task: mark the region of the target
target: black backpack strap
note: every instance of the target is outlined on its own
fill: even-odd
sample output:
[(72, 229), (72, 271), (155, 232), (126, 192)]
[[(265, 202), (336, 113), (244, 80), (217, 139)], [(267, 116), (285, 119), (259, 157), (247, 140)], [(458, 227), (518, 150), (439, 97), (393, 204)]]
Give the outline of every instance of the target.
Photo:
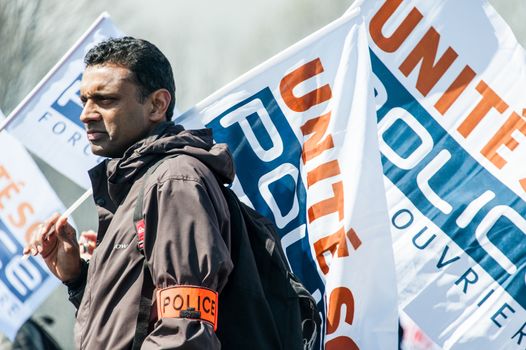
[(149, 323), (152, 303), (153, 287), (153, 283), (149, 267), (146, 258), (143, 263), (143, 280), (140, 300), (135, 333), (132, 346), (132, 350), (137, 350), (141, 348), (143, 342), (148, 334)]
[[(152, 303), (152, 299), (154, 286), (149, 265), (145, 256), (143, 263), (143, 277), (140, 301), (136, 325), (135, 335), (133, 341), (132, 350), (139, 350), (148, 334), (148, 330)], [(149, 168), (143, 177), (143, 181), (136, 200), (133, 216), (134, 226), (136, 230), (137, 240), (137, 248), (144, 256), (144, 241), (145, 227), (144, 218), (142, 212), (144, 197), (145, 185), (146, 181), (150, 176), (166, 158), (162, 158)]]

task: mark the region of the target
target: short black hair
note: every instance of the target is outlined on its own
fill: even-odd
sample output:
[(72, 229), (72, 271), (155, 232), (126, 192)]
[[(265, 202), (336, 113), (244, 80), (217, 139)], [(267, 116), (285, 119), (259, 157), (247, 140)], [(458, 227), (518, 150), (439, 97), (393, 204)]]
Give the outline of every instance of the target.
[(171, 100), (166, 113), (167, 120), (171, 120), (175, 104), (175, 84), (172, 69), (168, 60), (162, 52), (153, 44), (145, 40), (127, 36), (120, 38), (111, 38), (101, 42), (89, 50), (85, 56), (84, 61), (88, 67), (97, 65), (114, 64), (129, 69), (133, 74), (133, 78), (138, 87), (139, 93), (138, 99), (141, 103), (153, 92), (162, 88), (168, 90), (171, 95)]

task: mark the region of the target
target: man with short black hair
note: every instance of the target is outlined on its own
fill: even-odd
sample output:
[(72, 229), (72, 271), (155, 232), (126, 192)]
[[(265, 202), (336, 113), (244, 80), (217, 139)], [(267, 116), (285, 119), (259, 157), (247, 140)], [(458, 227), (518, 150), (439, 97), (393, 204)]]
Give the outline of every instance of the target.
[[(212, 349), (221, 347), (216, 335), (218, 294), (224, 287), (233, 268), (230, 253), (230, 218), (228, 208), (220, 186), (233, 181), (234, 173), (232, 158), (225, 145), (215, 144), (208, 129), (189, 131), (170, 122), (175, 102), (175, 87), (171, 67), (165, 56), (150, 42), (129, 37), (104, 41), (93, 48), (85, 56), (86, 67), (81, 84), (81, 99), (84, 106), (80, 119), (84, 123), (93, 154), (110, 157), (90, 171), (94, 197), (99, 217), (96, 248), (89, 263), (81, 259), (75, 230), (57, 214), (48, 219), (26, 251), (41, 255), (51, 271), (67, 285), (70, 299), (77, 308), (76, 327), (76, 347), (84, 349), (165, 348)], [(137, 326), (141, 318), (139, 305), (152, 298), (144, 331)], [(134, 217), (134, 207), (143, 188), (143, 196), (138, 221)], [(46, 237), (45, 233), (52, 229), (53, 233)]]

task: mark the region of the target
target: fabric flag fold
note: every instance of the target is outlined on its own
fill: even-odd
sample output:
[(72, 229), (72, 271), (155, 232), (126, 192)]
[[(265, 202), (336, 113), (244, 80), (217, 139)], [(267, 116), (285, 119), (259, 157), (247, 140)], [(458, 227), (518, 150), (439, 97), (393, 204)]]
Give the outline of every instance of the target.
[(249, 72), (209, 97), (175, 120), (189, 128), (205, 125), (213, 129), (216, 141), (228, 144), (235, 158), (237, 178), (233, 187), (240, 197), (276, 223), (290, 265), (316, 299), (325, 320), (323, 346), (328, 349), (393, 349), (397, 347), (397, 297), (392, 248), (376, 131), (376, 120), (366, 28), (363, 17), (356, 11), (352, 11)]

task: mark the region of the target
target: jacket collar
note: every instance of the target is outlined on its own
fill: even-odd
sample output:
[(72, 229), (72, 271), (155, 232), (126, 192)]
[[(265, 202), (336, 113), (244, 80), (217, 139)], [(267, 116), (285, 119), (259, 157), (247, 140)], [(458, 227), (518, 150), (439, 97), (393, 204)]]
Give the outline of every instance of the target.
[(231, 154), (225, 144), (214, 144), (212, 133), (210, 129), (186, 130), (180, 125), (176, 125), (171, 122), (163, 122), (153, 128), (147, 137), (138, 141), (127, 150), (121, 158), (108, 159), (90, 171), (94, 190), (104, 190), (116, 206), (125, 198), (134, 182), (143, 175), (152, 164), (165, 157), (180, 154), (190, 155), (198, 159), (211, 169), (222, 183), (232, 183), (235, 173)]

